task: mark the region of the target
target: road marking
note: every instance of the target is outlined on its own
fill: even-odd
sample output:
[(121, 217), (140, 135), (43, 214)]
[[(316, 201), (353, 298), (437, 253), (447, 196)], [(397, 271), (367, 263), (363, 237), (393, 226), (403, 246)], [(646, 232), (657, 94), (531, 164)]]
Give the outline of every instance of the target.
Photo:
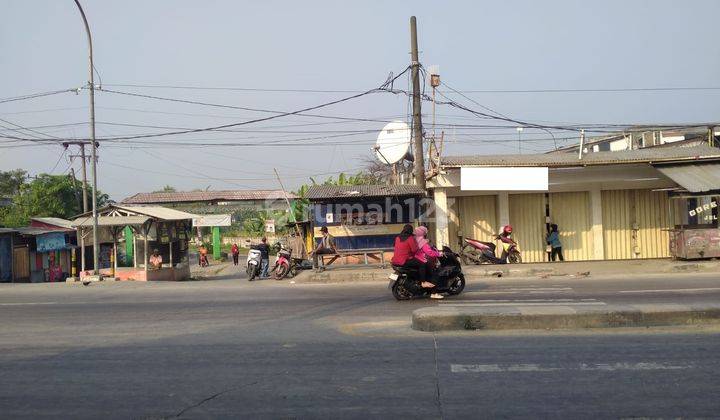
[[(481, 303), (490, 302), (563, 302), (586, 301), (598, 301), (595, 299), (580, 299), (580, 300), (565, 298), (560, 298), (556, 299), (519, 299), (515, 300), (509, 299), (482, 299)], [(452, 301), (440, 301), (440, 303), (452, 303)]]
[(488, 303), (474, 303), (464, 302), (456, 303), (448, 302), (441, 305), (444, 306), (481, 307), (506, 306), (577, 306), (598, 305), (602, 306), (607, 304), (604, 302), (531, 302), (527, 303), (519, 302), (510, 302)]
[(512, 287), (510, 288), (504, 289), (502, 290), (517, 291), (555, 291), (568, 290), (572, 290), (572, 288), (570, 287)]
[(35, 305), (53, 305), (58, 303), (56, 302), (25, 302), (21, 303), (0, 303), (0, 306), (16, 306)]
[(597, 364), (585, 363), (580, 363), (576, 365), (564, 366), (551, 365), (529, 364), (524, 363), (518, 364), (451, 364), (450, 369), (452, 373), (492, 373), (515, 372), (546, 372), (566, 370), (589, 371), (648, 371), (679, 370), (690, 369), (694, 367), (692, 364), (674, 364), (658, 362), (650, 362), (628, 363), (621, 362), (619, 363), (601, 363)]
[(618, 293), (655, 293), (678, 292), (690, 292), (713, 291), (720, 291), (720, 286), (715, 288), (699, 288), (677, 289), (661, 289), (639, 290), (628, 290), (618, 291)]

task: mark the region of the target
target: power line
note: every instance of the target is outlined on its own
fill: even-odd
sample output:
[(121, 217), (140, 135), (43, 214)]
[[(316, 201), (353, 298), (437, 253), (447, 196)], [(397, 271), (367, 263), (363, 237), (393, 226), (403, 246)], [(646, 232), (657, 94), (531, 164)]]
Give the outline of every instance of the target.
[[(97, 91), (143, 98), (164, 101), (197, 105), (212, 107), (241, 110), (256, 112), (277, 114), (281, 116), (294, 115), (349, 121), (378, 122), (390, 122), (388, 121), (374, 120), (368, 119), (331, 116), (315, 114), (306, 114), (305, 111), (293, 112), (287, 112), (267, 109), (236, 106), (230, 105), (191, 100), (164, 97), (105, 89)], [(340, 100), (331, 104), (342, 102), (372, 93), (381, 89), (375, 89), (360, 93)], [(318, 109), (314, 107), (310, 109)]]
[(242, 122), (227, 124), (216, 126), (196, 129), (162, 133), (151, 134), (139, 136), (127, 136), (114, 138), (117, 140), (124, 139), (132, 139), (150, 137), (157, 137), (190, 133), (210, 131), (245, 125), (293, 115), (300, 115), (307, 112), (356, 99), (360, 97), (379, 92), (387, 91), (389, 86), (391, 89), (393, 82), (403, 74), (408, 71), (409, 67), (395, 77), (389, 77), (387, 81), (378, 87), (367, 91), (328, 102), (294, 111), (281, 113), (267, 117), (259, 118)]
[[(673, 91), (687, 91), (720, 90), (720, 87), (714, 86), (672, 86), (668, 87), (603, 88), (551, 88), (529, 89), (469, 89), (456, 91), (464, 94), (481, 93), (580, 93), (605, 92), (632, 92)], [(189, 90), (224, 91), (257, 92), (300, 93), (359, 93), (363, 90), (302, 89), (292, 88), (285, 89), (269, 88), (254, 88), (219, 86), (177, 85), (117, 83), (119, 84), (106, 84), (103, 86), (162, 89)]]
[(2, 99), (0, 99), (0, 104), (5, 103), (38, 98), (43, 97), (50, 96), (62, 93), (75, 92), (78, 91), (77, 87), (72, 89), (68, 89), (52, 91), (32, 94), (25, 95), (13, 97)]

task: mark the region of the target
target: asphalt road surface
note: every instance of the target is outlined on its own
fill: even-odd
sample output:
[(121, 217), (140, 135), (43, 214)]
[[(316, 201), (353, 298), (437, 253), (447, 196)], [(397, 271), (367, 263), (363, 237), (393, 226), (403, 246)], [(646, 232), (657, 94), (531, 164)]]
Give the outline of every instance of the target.
[(172, 283), (110, 283), (87, 286), (53, 284), (0, 286), (0, 416), (4, 418), (359, 418), (539, 418), (720, 417), (720, 327), (699, 327), (574, 331), (423, 333), (409, 330), (411, 311), (427, 305), (461, 304), (498, 305), (520, 301), (550, 306), (556, 302), (597, 305), (628, 302), (700, 302), (720, 299), (720, 279), (707, 275), (666, 276), (631, 279), (576, 278), (473, 280), (463, 295), (439, 303), (429, 301), (395, 302), (383, 284), (302, 285), (268, 280), (249, 283), (240, 276), (233, 280)]

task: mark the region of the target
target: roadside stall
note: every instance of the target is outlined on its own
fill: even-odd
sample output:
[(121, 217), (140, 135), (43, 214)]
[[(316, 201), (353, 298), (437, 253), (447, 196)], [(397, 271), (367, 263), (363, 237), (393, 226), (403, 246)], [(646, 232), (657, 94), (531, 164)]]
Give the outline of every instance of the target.
[[(190, 277), (188, 247), (193, 214), (157, 206), (132, 206), (110, 205), (98, 211), (98, 221), (99, 233), (108, 235), (112, 240), (112, 245), (108, 253), (109, 268), (100, 270), (100, 274), (122, 280), (156, 281), (161, 280), (184, 280)], [(91, 241), (93, 221), (91, 214), (84, 214), (73, 220), (73, 226), (79, 230), (89, 232), (88, 236)], [(120, 267), (118, 263), (118, 244), (124, 237), (126, 255), (132, 255), (132, 267)], [(90, 271), (81, 271), (81, 277), (90, 275)]]
[(319, 244), (322, 238), (321, 228), (326, 227), (330, 235), (334, 237), (338, 254), (324, 256), (326, 266), (336, 262), (346, 264), (361, 264), (378, 263), (383, 265), (392, 258), (394, 239), (400, 232), (404, 224), (414, 224), (420, 217), (421, 201), (426, 191), (414, 185), (369, 185), (347, 186), (317, 185), (308, 188), (307, 197), (311, 204), (311, 217), (313, 224), (311, 250)]
[(670, 215), (674, 225), (670, 232), (670, 251), (673, 258), (688, 259), (720, 258), (720, 231), (718, 223), (718, 203), (720, 199), (720, 194), (702, 194), (680, 193), (670, 196)]

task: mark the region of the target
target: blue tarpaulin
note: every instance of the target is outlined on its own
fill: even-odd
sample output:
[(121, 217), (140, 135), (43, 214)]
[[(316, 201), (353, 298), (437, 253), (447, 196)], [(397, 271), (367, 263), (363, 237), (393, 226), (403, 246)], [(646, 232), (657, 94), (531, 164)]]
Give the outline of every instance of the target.
[(65, 233), (63, 232), (51, 232), (46, 234), (38, 235), (36, 238), (37, 252), (47, 252), (65, 249), (66, 248)]

